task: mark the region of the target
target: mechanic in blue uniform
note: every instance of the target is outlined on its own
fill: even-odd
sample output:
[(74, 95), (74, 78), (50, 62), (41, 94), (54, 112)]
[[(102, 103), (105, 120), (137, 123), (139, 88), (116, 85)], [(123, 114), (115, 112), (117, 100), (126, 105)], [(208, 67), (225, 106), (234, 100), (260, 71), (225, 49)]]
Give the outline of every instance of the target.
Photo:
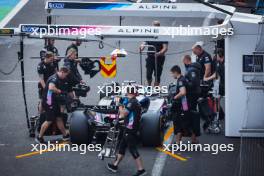
[[(157, 79), (156, 77), (157, 82), (154, 82), (154, 86), (159, 86), (160, 84), (160, 80), (162, 73), (163, 67), (165, 60), (165, 53), (167, 52), (168, 48), (168, 42), (162, 41), (146, 41), (148, 42), (144, 42), (140, 47), (140, 50), (143, 51), (144, 49), (144, 45), (151, 45), (155, 47), (155, 49), (152, 47), (148, 47), (148, 51), (146, 61), (146, 75), (148, 86), (151, 86), (152, 82), (152, 77), (154, 72), (154, 74), (155, 78), (157, 73)], [(152, 25), (156, 27), (158, 27), (160, 26), (160, 22), (158, 21), (154, 21)], [(155, 62), (155, 57), (157, 57), (157, 69), (156, 71)]]
[(52, 52), (54, 55), (54, 65), (55, 65), (57, 69), (59, 69), (59, 65), (60, 59), (59, 59), (56, 57), (60, 55), (59, 54), (58, 50), (55, 46), (55, 40), (53, 39), (47, 39), (47, 45), (43, 48), (48, 52)]
[(201, 93), (200, 80), (200, 75), (201, 65), (197, 62), (192, 62), (191, 57), (190, 55), (185, 55), (183, 58), (183, 62), (185, 66), (186, 71), (184, 76), (186, 80), (187, 84), (187, 88), (186, 86), (187, 92), (187, 98), (189, 103), (190, 117), (191, 122), (192, 126), (192, 143), (197, 143), (198, 141), (196, 137), (199, 136), (200, 136), (200, 118), (198, 112), (197, 114), (197, 109), (198, 99)]
[(146, 174), (142, 161), (137, 149), (138, 137), (138, 132), (140, 123), (141, 115), (141, 107), (137, 99), (136, 100), (137, 91), (135, 86), (128, 86), (127, 89), (127, 95), (128, 101), (125, 106), (119, 106), (119, 110), (120, 118), (124, 118), (124, 129), (123, 136), (120, 142), (119, 147), (119, 152), (117, 156), (117, 158), (113, 163), (109, 163), (107, 164), (107, 168), (111, 171), (115, 173), (117, 172), (119, 163), (121, 162), (124, 157), (126, 149), (128, 148), (136, 163), (138, 171), (137, 172), (134, 176), (142, 176)]
[(174, 129), (174, 133), (176, 136), (176, 144), (180, 144), (183, 134), (190, 131), (190, 122), (189, 107), (187, 97), (187, 82), (185, 78), (182, 74), (181, 72), (181, 68), (177, 65), (176, 65), (171, 68), (171, 71), (173, 78), (177, 80), (176, 85), (176, 91), (174, 96), (173, 94), (173, 100), (171, 109), (173, 118)]
[(42, 143), (46, 143), (45, 142), (43, 137), (46, 131), (52, 123), (56, 122), (57, 126), (63, 135), (63, 140), (67, 140), (69, 138), (69, 134), (67, 134), (65, 128), (63, 120), (63, 116), (60, 110), (60, 105), (58, 99), (57, 99), (59, 95), (63, 93), (62, 90), (63, 86), (65, 85), (65, 81), (69, 73), (69, 69), (65, 67), (61, 67), (59, 71), (48, 78), (48, 79), (45, 86), (43, 95), (42, 100), (42, 105), (44, 109), (46, 118), (44, 123), (41, 126), (41, 128), (39, 134), (36, 139), (36, 142)]
[[(37, 69), (37, 70), (39, 77), (38, 89), (39, 95), (40, 100), (41, 100), (43, 96), (43, 92), (47, 81), (50, 76), (56, 73), (56, 65), (55, 67), (53, 60), (54, 62), (54, 54), (51, 52), (46, 52), (44, 59), (38, 64)], [(39, 112), (40, 114), (43, 110), (42, 109), (41, 102), (39, 105)]]
[(212, 70), (211, 71), (212, 67), (212, 60), (211, 55), (204, 50), (201, 46), (202, 45), (196, 44), (192, 47), (192, 49), (193, 53), (197, 56), (196, 61), (197, 62), (201, 65), (200, 77), (202, 81), (205, 78), (209, 78), (207, 77), (211, 76)]

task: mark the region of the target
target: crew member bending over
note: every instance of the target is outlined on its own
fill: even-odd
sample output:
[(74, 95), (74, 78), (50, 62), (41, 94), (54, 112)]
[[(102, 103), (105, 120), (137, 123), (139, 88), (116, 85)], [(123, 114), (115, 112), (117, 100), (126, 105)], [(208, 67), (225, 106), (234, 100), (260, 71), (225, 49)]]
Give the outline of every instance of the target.
[(62, 115), (60, 110), (60, 106), (58, 101), (56, 97), (63, 92), (61, 89), (63, 87), (65, 82), (64, 81), (69, 73), (69, 71), (66, 67), (62, 67), (58, 72), (50, 77), (47, 81), (44, 91), (44, 95), (42, 101), (42, 105), (45, 111), (46, 116), (46, 120), (45, 121), (41, 126), (40, 132), (36, 139), (36, 141), (40, 143), (44, 143), (45, 142), (43, 137), (45, 133), (45, 132), (53, 122), (56, 122), (57, 126), (63, 135), (63, 140), (67, 140), (69, 138), (69, 134), (67, 134), (65, 128)]

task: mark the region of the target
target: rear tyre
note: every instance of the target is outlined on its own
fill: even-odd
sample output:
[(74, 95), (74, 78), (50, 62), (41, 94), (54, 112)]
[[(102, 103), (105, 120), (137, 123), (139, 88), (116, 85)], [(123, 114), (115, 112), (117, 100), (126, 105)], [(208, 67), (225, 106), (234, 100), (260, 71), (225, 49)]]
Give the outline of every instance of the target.
[(88, 119), (91, 118), (85, 114), (84, 111), (76, 111), (72, 113), (70, 124), (70, 139), (72, 143), (80, 145), (81, 144), (90, 144), (92, 141), (93, 137), (93, 133), (92, 126), (88, 123)]
[(162, 124), (162, 119), (159, 113), (146, 113), (142, 115), (140, 131), (140, 135), (142, 143), (145, 146), (159, 146), (162, 144), (164, 135)]

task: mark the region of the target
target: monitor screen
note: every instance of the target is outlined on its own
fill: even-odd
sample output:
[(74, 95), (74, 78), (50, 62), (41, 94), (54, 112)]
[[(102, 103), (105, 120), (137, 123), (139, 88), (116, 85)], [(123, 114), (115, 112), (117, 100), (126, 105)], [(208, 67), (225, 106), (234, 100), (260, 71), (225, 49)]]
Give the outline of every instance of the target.
[(256, 72), (260, 73), (258, 72), (263, 72), (263, 61), (264, 56), (262, 55), (243, 55), (243, 72), (250, 72), (254, 73)]

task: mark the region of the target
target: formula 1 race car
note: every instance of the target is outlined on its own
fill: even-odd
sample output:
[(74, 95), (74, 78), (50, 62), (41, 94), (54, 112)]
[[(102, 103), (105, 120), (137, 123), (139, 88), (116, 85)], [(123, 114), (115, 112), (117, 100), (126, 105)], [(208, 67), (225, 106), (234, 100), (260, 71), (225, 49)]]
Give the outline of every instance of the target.
[[(70, 138), (72, 143), (83, 144), (88, 144), (94, 141), (105, 141), (108, 134), (112, 130), (110, 130), (118, 120), (118, 107), (115, 100), (125, 98), (125, 95), (121, 93), (117, 94), (112, 93), (109, 95), (100, 95), (100, 100), (98, 105), (83, 105), (78, 107), (72, 114), (70, 122)], [(148, 146), (157, 146), (162, 144), (165, 128), (166, 130), (168, 119), (168, 108), (166, 98), (160, 95), (146, 96), (141, 94), (137, 96), (142, 108), (142, 114), (139, 133), (139, 138), (143, 145)], [(104, 85), (107, 86), (114, 86), (114, 82), (112, 85)]]

